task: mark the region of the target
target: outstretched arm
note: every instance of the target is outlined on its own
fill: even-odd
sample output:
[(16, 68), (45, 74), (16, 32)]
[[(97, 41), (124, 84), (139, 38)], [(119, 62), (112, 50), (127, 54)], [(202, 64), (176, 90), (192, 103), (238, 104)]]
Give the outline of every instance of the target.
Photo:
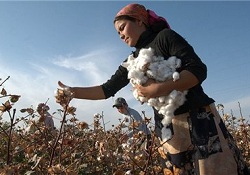
[(84, 87), (70, 87), (64, 84), (60, 81), (58, 81), (58, 85), (62, 88), (67, 88), (74, 94), (73, 97), (79, 99), (83, 99), (96, 100), (105, 99), (105, 96), (103, 90), (101, 86)]

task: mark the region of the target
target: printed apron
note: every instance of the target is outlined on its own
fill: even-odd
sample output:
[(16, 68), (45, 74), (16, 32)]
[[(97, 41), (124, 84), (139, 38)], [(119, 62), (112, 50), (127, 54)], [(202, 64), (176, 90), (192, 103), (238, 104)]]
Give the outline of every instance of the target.
[[(239, 149), (237, 148), (236, 144), (231, 135), (227, 130), (214, 104), (200, 108), (197, 111), (193, 111), (175, 116), (172, 120), (172, 124), (169, 126), (173, 134), (171, 139), (165, 142), (161, 142), (161, 146), (158, 150), (161, 156), (164, 170), (164, 175), (247, 175), (248, 171), (246, 165), (245, 165)], [(161, 138), (161, 130), (162, 126), (161, 121), (163, 119), (155, 118), (156, 126), (156, 134)]]

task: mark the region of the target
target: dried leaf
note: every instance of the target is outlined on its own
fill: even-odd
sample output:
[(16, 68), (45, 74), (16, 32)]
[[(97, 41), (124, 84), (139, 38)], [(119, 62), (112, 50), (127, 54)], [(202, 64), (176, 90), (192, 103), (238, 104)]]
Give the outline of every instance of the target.
[(2, 87), (1, 94), (1, 95), (6, 96), (7, 95), (7, 91), (3, 88)]
[(85, 122), (79, 122), (77, 126), (79, 129), (88, 129), (88, 124)]
[(12, 107), (8, 99), (3, 105), (4, 106), (0, 106), (0, 111), (5, 112), (5, 111), (9, 111)]
[(13, 104), (14, 103), (18, 101), (21, 96), (15, 95), (11, 95), (10, 100)]
[(21, 109), (20, 112), (23, 113), (27, 111), (27, 109)]

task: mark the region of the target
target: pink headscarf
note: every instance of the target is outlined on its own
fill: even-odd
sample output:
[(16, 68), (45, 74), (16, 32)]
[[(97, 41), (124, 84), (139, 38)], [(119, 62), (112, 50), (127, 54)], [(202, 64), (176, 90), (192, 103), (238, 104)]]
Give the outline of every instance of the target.
[(170, 27), (168, 23), (165, 18), (159, 16), (153, 11), (148, 9), (147, 11), (143, 5), (137, 4), (130, 4), (124, 7), (116, 14), (115, 19), (118, 17), (123, 16), (129, 16), (136, 19), (141, 20), (145, 25), (149, 26), (159, 22), (163, 22), (165, 23), (167, 28), (171, 28)]
[(148, 9), (147, 11), (149, 15), (149, 19), (148, 20), (150, 25), (152, 25), (157, 22), (164, 22), (166, 24), (167, 28), (171, 29), (170, 28), (170, 26), (166, 20), (166, 19), (160, 16), (156, 15), (154, 11)]

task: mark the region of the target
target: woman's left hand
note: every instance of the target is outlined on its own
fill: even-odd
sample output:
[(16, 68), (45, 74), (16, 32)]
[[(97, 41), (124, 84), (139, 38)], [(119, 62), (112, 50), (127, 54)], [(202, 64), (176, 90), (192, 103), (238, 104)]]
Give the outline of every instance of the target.
[(195, 86), (199, 83), (199, 81), (195, 76), (195, 75), (190, 72), (186, 70), (182, 70), (184, 71), (180, 72), (180, 79), (176, 80), (178, 81), (167, 80), (163, 82), (157, 82), (153, 79), (148, 79), (148, 81), (143, 85), (136, 85), (135, 87), (137, 90), (139, 96), (144, 97), (147, 99), (152, 98), (169, 95), (170, 92), (174, 90), (181, 91), (187, 90)]
[(159, 85), (155, 80), (151, 79), (150, 79), (143, 85), (136, 85), (135, 87), (137, 90), (139, 96), (147, 98), (147, 99), (157, 97)]

